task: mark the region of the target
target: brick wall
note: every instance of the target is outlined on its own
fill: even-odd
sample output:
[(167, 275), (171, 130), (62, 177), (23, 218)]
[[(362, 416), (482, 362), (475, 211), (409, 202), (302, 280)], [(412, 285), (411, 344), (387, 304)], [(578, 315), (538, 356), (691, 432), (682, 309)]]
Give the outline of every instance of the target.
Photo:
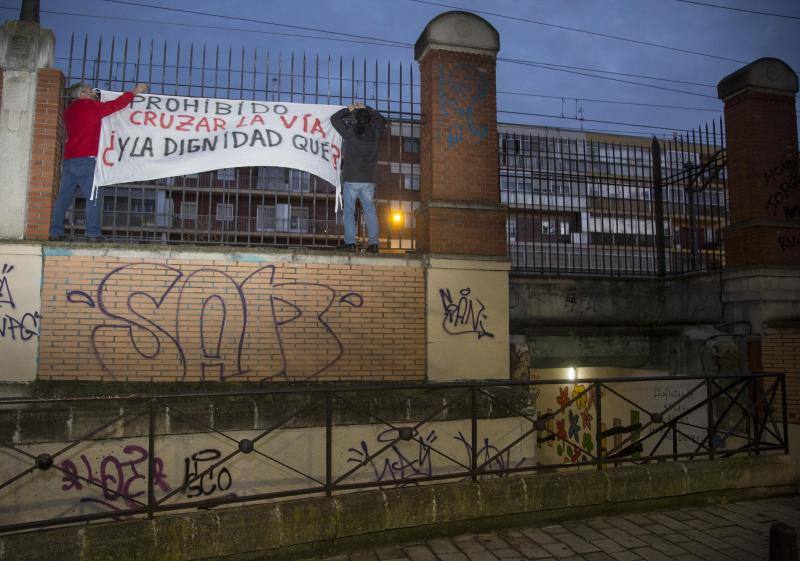
[(800, 327), (792, 328), (768, 328), (762, 337), (761, 343), (763, 368), (769, 372), (782, 372), (786, 374), (787, 392), (787, 405), (789, 422), (800, 422)]
[(423, 381), (425, 365), (424, 275), (422, 267), (398, 258), (336, 258), (329, 263), (262, 261), (234, 261), (221, 254), (181, 254), (181, 258), (161, 257), (155, 253), (132, 257), (115, 257), (96, 250), (68, 250), (45, 255), (42, 295), (42, 322), (40, 336), (39, 379), (75, 379), (145, 381), (259, 380)]
[[(455, 51), (431, 49), (420, 62), (421, 80), (421, 106), (424, 119), (421, 129), (421, 144), (420, 163), (421, 177), (420, 196), (422, 203), (417, 219), (417, 249), (433, 253), (460, 253), (506, 256), (505, 213), (483, 208), (467, 208), (471, 205), (499, 205), (499, 171), (496, 111), (495, 60), (493, 56)], [(451, 208), (433, 208), (428, 203), (450, 203)]]
[(726, 266), (731, 267), (758, 265), (800, 265), (800, 173), (798, 169), (797, 136), (795, 100), (793, 95), (778, 95), (752, 89), (725, 101), (731, 227), (725, 232)]
[(48, 237), (52, 209), (59, 186), (63, 136), (63, 124), (62, 120), (64, 77), (60, 71), (53, 69), (40, 69), (37, 74), (36, 106), (31, 157), (30, 182), (28, 197), (28, 212), (25, 239), (44, 240)]

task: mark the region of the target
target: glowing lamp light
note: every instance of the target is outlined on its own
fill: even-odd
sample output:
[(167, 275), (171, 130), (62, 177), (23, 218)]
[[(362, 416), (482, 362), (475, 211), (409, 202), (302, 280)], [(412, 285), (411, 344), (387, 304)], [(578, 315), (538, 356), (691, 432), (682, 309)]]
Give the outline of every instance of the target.
[(391, 218), (393, 223), (398, 224), (398, 225), (402, 222), (403, 218), (403, 214), (400, 212), (393, 212)]
[(568, 368), (567, 369), (567, 376), (569, 380), (575, 380), (577, 377), (577, 373), (575, 368), (574, 367), (570, 367)]

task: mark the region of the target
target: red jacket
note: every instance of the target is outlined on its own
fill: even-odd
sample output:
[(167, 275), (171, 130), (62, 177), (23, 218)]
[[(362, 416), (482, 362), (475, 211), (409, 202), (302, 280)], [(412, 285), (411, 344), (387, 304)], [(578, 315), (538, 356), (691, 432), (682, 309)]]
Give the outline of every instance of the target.
[(67, 139), (64, 150), (64, 159), (97, 156), (101, 129), (101, 122), (102, 118), (122, 109), (132, 101), (134, 96), (132, 92), (125, 92), (116, 99), (106, 102), (102, 102), (92, 99), (77, 99), (70, 104), (64, 112), (64, 121), (66, 129)]

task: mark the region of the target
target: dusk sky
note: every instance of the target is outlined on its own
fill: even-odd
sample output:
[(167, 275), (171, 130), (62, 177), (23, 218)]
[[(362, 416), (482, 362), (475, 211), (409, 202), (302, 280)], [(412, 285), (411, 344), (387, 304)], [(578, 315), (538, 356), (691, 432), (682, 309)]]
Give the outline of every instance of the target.
[[(759, 57), (776, 57), (800, 71), (800, 1), (791, 0), (499, 0), (491, 2), (472, 0), (429, 1), (415, 0), (343, 0), (336, 2), (317, 0), (271, 1), (234, 0), (41, 0), (41, 24), (56, 33), (56, 66), (65, 67), (72, 33), (82, 42), (85, 33), (93, 46), (102, 35), (106, 47), (111, 40), (163, 44), (171, 51), (189, 48), (232, 49), (234, 60), (244, 48), (250, 59), (255, 48), (259, 53), (307, 55), (361, 60), (366, 58), (370, 66), (413, 68), (415, 83), (419, 83), (411, 47), (428, 21), (442, 12), (457, 9), (472, 11), (487, 19), (500, 33), (501, 48), (498, 64), (498, 117), (501, 122), (534, 124), (577, 129), (668, 135), (671, 129), (690, 129), (720, 116), (722, 105), (715, 94), (718, 80)], [(0, 19), (16, 19), (21, 0), (0, 0)], [(529, 61), (520, 65), (510, 60)]]

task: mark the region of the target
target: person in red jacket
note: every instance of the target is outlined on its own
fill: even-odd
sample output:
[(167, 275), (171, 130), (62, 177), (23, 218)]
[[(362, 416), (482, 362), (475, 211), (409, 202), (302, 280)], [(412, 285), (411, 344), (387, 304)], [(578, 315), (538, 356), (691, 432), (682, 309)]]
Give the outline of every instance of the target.
[(53, 210), (50, 229), (50, 241), (64, 241), (64, 221), (67, 210), (73, 201), (76, 189), (79, 185), (86, 202), (86, 236), (90, 242), (106, 241), (101, 234), (99, 200), (91, 198), (95, 165), (100, 136), (102, 119), (128, 105), (136, 95), (147, 91), (148, 85), (138, 84), (129, 92), (124, 93), (116, 99), (106, 102), (97, 101), (94, 91), (88, 84), (79, 83), (68, 88), (69, 96), (73, 100), (63, 113), (67, 139), (64, 149), (60, 189)]

